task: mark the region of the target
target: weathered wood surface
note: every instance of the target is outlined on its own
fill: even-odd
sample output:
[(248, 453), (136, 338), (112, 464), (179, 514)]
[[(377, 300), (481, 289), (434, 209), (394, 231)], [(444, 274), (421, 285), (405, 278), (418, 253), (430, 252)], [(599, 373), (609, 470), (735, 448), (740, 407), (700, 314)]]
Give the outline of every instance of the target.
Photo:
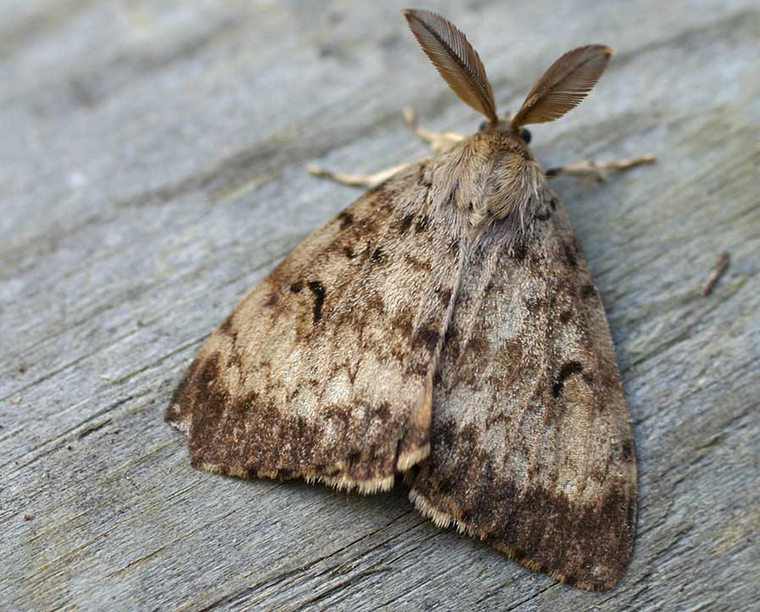
[[(565, 119), (534, 130), (534, 149), (546, 165), (656, 151), (660, 160), (601, 185), (556, 182), (580, 233), (609, 315), (636, 432), (641, 478), (639, 536), (632, 564), (620, 586), (602, 594), (577, 591), (524, 569), (483, 544), (437, 528), (414, 512), (402, 489), (367, 498), (300, 483), (244, 482), (194, 471), (188, 464), (184, 438), (161, 421), (171, 391), (202, 339), (245, 292), (297, 243), (356, 196), (356, 191), (312, 178), (303, 170), (308, 161), (365, 172), (426, 154), (401, 123), (400, 105), (413, 105), (430, 128), (472, 131), (481, 120), (448, 91), (407, 33), (398, 2), (95, 2), (80, 0), (5, 2), (0, 5), (0, 303), (2, 355), (0, 379), (0, 608), (8, 610), (751, 610), (760, 597), (760, 465), (760, 261), (758, 6), (756, 0), (685, 2), (428, 2), (460, 25), (481, 52), (503, 108), (514, 107), (538, 74), (560, 53), (580, 43), (605, 42), (617, 50), (609, 70), (589, 100)], [(732, 265), (710, 297), (697, 292), (722, 248), (731, 251)]]

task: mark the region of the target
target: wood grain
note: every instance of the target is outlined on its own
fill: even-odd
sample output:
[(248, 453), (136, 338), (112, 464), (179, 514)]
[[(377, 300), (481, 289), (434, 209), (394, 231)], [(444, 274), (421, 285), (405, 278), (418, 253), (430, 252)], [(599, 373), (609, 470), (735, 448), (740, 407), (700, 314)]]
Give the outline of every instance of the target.
[[(427, 128), (471, 133), (481, 119), (453, 96), (418, 51), (395, 2), (217, 1), (147, 3), (38, 0), (0, 3), (0, 344), (4, 349), (0, 369), (0, 608), (10, 610), (750, 610), (760, 598), (760, 464), (760, 200), (757, 189), (760, 133), (760, 76), (756, 64), (760, 14), (754, 0), (592, 2), (427, 2), (465, 31), (484, 59), (500, 107), (515, 109), (536, 77), (561, 53), (580, 44), (605, 43), (615, 50), (610, 67), (587, 102), (557, 123), (533, 127), (533, 148), (546, 167), (587, 158), (608, 159), (655, 150), (659, 161), (598, 185), (563, 178), (554, 183), (575, 222), (605, 304), (635, 425), (641, 477), (639, 535), (632, 564), (619, 587), (600, 594), (578, 591), (526, 570), (481, 543), (435, 527), (415, 513), (402, 489), (367, 498), (297, 483), (241, 482), (191, 470), (183, 437), (160, 420), (169, 395), (200, 343), (243, 294), (307, 234), (356, 197), (356, 191), (312, 178), (303, 169), (309, 161), (348, 171), (373, 171), (427, 153), (402, 125), (399, 106), (413, 105)], [(722, 249), (731, 253), (731, 266), (707, 298), (698, 289)]]

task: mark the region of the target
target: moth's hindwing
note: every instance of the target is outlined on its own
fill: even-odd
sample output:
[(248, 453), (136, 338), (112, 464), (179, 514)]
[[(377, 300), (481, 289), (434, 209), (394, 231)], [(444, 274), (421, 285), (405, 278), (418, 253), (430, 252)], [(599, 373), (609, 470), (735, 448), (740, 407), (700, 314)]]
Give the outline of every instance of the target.
[(165, 418), (188, 435), (192, 465), (214, 472), (244, 477), (307, 478), (368, 492), (392, 487), (395, 472), (407, 469), (428, 455), (433, 371), (454, 300), (461, 265), (455, 237), (446, 216), (431, 214), (425, 175), (429, 162), (420, 162), (366, 194), (298, 246), (268, 277), (250, 291), (203, 346), (179, 385)]
[(509, 234), (495, 227), (483, 236), (462, 279), (460, 292), (435, 376), (431, 457), (406, 475), (417, 507), (439, 525), (456, 524), (460, 529), (481, 538), (530, 567), (587, 590), (608, 588), (622, 576), (632, 549), (636, 518), (637, 478), (632, 431), (605, 315), (587, 264), (563, 205), (548, 189), (523, 239), (512, 245), (505, 241)]

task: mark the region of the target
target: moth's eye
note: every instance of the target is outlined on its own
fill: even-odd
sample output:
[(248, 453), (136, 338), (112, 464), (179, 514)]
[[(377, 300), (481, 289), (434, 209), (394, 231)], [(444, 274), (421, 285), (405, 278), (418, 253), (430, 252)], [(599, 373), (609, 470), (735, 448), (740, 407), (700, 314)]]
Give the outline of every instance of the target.
[(483, 131), (489, 124), (489, 122), (484, 120), (479, 126), (479, 131)]
[(522, 128), (520, 132), (521, 137), (526, 143), (530, 143), (531, 139), (531, 134), (529, 130), (525, 128)]

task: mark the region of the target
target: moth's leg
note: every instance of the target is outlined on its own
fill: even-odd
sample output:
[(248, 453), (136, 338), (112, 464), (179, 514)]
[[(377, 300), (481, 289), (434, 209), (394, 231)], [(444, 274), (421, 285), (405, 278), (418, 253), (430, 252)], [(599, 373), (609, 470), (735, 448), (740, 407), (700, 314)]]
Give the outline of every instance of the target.
[(329, 179), (336, 182), (347, 185), (360, 187), (373, 188), (411, 164), (406, 163), (391, 167), (372, 174), (364, 175), (357, 175), (332, 172), (324, 169), (316, 165), (310, 165), (306, 168), (312, 175)]
[[(311, 174), (353, 187), (375, 187), (401, 170), (405, 168), (411, 164), (401, 164), (370, 174), (344, 174), (340, 172), (332, 172), (314, 164), (305, 167)], [(463, 135), (452, 132), (432, 132), (419, 126), (413, 109), (406, 107), (402, 112), (405, 122), (417, 136), (429, 144), (434, 153), (445, 151), (464, 139)]]
[[(364, 175), (347, 174), (328, 171), (317, 165), (307, 165), (307, 170), (313, 175), (329, 179), (342, 184), (353, 186), (370, 188), (375, 187), (401, 170), (411, 165), (407, 163), (394, 166), (372, 174)], [(402, 111), (405, 122), (421, 139), (430, 144), (434, 153), (445, 151), (464, 139), (464, 136), (450, 132), (438, 133), (427, 130), (418, 126), (414, 111), (407, 107)]]
[(546, 176), (550, 178), (559, 176), (591, 177), (603, 182), (610, 173), (625, 170), (640, 165), (653, 162), (655, 159), (654, 153), (648, 153), (639, 157), (608, 161), (609, 162), (584, 161), (572, 163), (556, 168), (551, 168), (546, 171)]
[(464, 139), (464, 136), (450, 132), (440, 133), (430, 131), (418, 125), (416, 115), (413, 109), (409, 107), (405, 107), (402, 111), (403, 117), (407, 124), (418, 137), (430, 145), (433, 152), (438, 153), (449, 149)]

